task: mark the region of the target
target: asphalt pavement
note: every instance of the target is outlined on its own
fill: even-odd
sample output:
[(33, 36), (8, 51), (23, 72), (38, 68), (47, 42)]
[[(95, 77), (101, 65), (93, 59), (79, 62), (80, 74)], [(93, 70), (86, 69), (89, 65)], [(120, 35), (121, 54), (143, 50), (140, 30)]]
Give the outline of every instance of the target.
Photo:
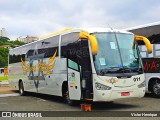
[[(54, 113), (52, 114), (55, 114), (60, 115), (56, 118), (55, 116), (54, 119), (74, 119), (75, 120), (82, 119), (89, 119), (87, 120), (94, 119), (98, 120), (105, 119), (111, 119), (110, 117), (103, 117), (108, 115), (105, 114), (111, 114), (108, 112), (112, 112), (114, 114), (118, 114), (122, 112), (126, 112), (131, 111), (136, 113), (138, 111), (142, 112), (145, 111), (151, 112), (152, 110), (155, 114), (157, 110), (160, 114), (160, 105), (159, 103), (160, 99), (158, 98), (153, 98), (150, 94), (146, 94), (144, 98), (137, 98), (123, 99), (117, 100), (111, 103), (99, 102), (101, 103), (92, 103), (92, 114), (88, 117), (85, 116), (81, 117), (77, 116), (81, 114), (80, 105), (72, 106), (70, 106), (64, 102), (62, 98), (50, 95), (31, 93), (28, 92), (26, 96), (19, 96), (18, 91), (14, 91), (7, 85), (1, 85), (0, 88), (0, 111), (22, 111), (20, 112), (27, 111), (35, 111), (33, 112), (39, 111), (41, 112), (46, 111), (50, 111)], [(65, 111), (67, 115), (72, 113), (71, 112), (73, 113), (73, 117), (68, 117), (60, 116), (62, 113), (63, 115)], [(112, 119), (122, 120), (123, 119), (124, 120), (128, 118), (126, 117), (112, 117)], [(139, 117), (137, 118), (142, 120), (146, 119), (150, 119), (151, 118), (145, 117)], [(130, 119), (136, 119), (137, 117), (131, 117), (130, 115)], [(52, 119), (54, 118), (48, 117), (50, 118), (44, 118), (47, 119)], [(160, 119), (155, 117), (151, 119), (158, 119)], [(101, 113), (102, 115), (103, 116), (99, 117), (98, 117)], [(54, 112), (56, 112), (57, 110), (58, 114)], [(12, 119), (16, 119), (18, 118), (14, 118)], [(28, 118), (24, 118), (22, 119), (26, 119)], [(41, 119), (43, 118), (39, 118), (37, 119)], [(9, 119), (11, 118), (6, 118)]]

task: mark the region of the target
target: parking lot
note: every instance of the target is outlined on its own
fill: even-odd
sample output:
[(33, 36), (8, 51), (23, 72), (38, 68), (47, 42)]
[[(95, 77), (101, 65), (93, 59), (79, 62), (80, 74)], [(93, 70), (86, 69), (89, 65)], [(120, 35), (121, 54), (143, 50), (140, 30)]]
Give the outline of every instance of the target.
[[(32, 93), (27, 93), (27, 95), (25, 96), (16, 96), (0, 97), (0, 111), (81, 111), (80, 109), (80, 105), (74, 106), (70, 106), (64, 103), (62, 98), (49, 95), (38, 94)], [(112, 111), (135, 111), (160, 111), (160, 109), (159, 98), (153, 98), (150, 94), (146, 94), (144, 98), (139, 99), (135, 98), (126, 99), (121, 100), (117, 100), (112, 103), (93, 103), (92, 106), (92, 111), (101, 111), (105, 112)], [(95, 117), (94, 115), (93, 113), (93, 117)]]
[[(0, 100), (0, 111), (19, 111), (23, 112), (24, 111), (30, 111), (34, 112), (39, 111), (41, 112), (46, 111), (51, 111), (53, 112), (51, 116), (59, 117), (57, 118), (64, 117), (64, 113), (65, 113), (65, 117), (72, 117), (73, 114), (73, 118), (82, 119), (86, 118), (88, 119), (94, 117), (94, 119), (101, 119), (104, 117), (109, 120), (110, 113), (112, 117), (112, 115), (117, 115), (119, 114), (121, 116), (121, 112), (125, 113), (126, 110), (126, 112), (131, 111), (136, 113), (138, 111), (148, 111), (148, 112), (152, 111), (155, 113), (159, 113), (160, 109), (159, 98), (153, 98), (150, 94), (146, 94), (144, 98), (139, 99), (135, 98), (117, 100), (111, 103), (92, 103), (92, 110), (91, 115), (89, 112), (89, 117), (86, 117), (88, 114), (83, 114), (83, 117), (79, 117), (81, 116), (81, 112), (80, 105), (74, 106), (70, 106), (65, 103), (61, 97), (58, 97), (50, 95), (39, 94), (33, 93), (29, 93), (28, 92), (26, 96), (19, 96), (17, 92), (18, 91), (13, 91), (8, 88), (8, 87), (4, 88), (8, 90), (5, 90), (6, 94), (2, 94), (2, 90), (1, 89)], [(126, 118), (123, 114), (124, 118), (122, 117), (116, 117), (116, 119), (121, 119), (119, 120)], [(5, 97), (9, 92), (10, 94), (11, 95)], [(141, 119), (147, 119), (142, 117), (141, 117)], [(132, 117), (133, 120), (136, 117)], [(153, 119), (158, 119), (158, 117), (157, 117)], [(58, 111), (57, 113), (54, 111)]]

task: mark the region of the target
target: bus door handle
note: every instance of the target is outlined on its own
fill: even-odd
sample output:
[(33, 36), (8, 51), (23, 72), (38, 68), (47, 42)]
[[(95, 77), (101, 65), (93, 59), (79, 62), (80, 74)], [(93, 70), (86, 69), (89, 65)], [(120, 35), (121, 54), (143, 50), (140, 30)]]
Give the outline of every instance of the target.
[(73, 73), (75, 72), (71, 73), (72, 77), (75, 77), (75, 73)]

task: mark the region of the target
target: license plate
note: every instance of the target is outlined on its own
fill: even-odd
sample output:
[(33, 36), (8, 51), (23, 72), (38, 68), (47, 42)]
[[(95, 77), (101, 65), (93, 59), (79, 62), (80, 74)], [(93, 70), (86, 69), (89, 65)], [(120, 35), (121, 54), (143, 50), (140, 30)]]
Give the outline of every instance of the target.
[(121, 92), (121, 96), (129, 96), (130, 94), (130, 92)]

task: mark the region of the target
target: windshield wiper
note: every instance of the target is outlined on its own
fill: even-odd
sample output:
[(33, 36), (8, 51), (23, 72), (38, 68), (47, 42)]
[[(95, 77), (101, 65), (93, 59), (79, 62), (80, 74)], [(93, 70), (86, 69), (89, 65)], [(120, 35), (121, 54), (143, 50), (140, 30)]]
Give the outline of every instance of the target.
[(116, 71), (119, 72), (127, 72), (127, 71), (131, 72), (131, 69), (126, 67), (122, 67), (124, 68), (120, 68)]
[(125, 72), (129, 71), (130, 72), (135, 72), (142, 73), (142, 68), (133, 68), (123, 67), (125, 68), (121, 68), (117, 71)]
[(106, 69), (100, 70), (100, 74), (103, 75), (109, 73), (114, 73), (118, 70), (120, 69), (117, 67), (110, 67)]
[(114, 67), (112, 67), (105, 69), (100, 70), (100, 73), (102, 76), (108, 73), (118, 73), (128, 72), (132, 73), (130, 72), (135, 72), (142, 73), (142, 68), (129, 68), (126, 66), (122, 67), (124, 68)]
[(134, 72), (142, 73), (143, 72), (142, 68), (132, 68), (131, 70)]

